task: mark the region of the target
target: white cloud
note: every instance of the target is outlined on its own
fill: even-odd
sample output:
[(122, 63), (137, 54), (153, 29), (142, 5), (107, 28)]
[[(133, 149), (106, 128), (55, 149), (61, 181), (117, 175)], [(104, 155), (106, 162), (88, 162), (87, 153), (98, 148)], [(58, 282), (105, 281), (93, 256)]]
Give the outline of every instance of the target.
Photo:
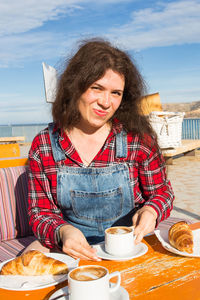
[(54, 33), (46, 31), (41, 31), (43, 32), (25, 33), (16, 35), (12, 35), (1, 37), (0, 60), (0, 67), (3, 68), (9, 67), (10, 65), (19, 67), (23, 61), (28, 59), (32, 60), (39, 59), (41, 60), (45, 58), (46, 59), (52, 58), (57, 53), (59, 57), (62, 52), (61, 52), (66, 46), (66, 42), (63, 38), (63, 34), (59, 33)]
[(145, 9), (133, 12), (132, 15), (132, 21), (118, 28), (112, 28), (108, 35), (113, 40), (117, 40), (130, 50), (131, 49), (139, 50), (144, 48), (164, 46), (177, 45), (188, 43), (200, 43), (200, 0), (184, 0), (182, 1), (176, 1), (168, 3), (160, 2), (152, 8)]
[[(70, 29), (66, 28), (64, 33), (60, 31), (55, 32), (44, 29), (43, 25), (48, 21), (60, 19), (73, 11), (84, 9), (86, 10), (87, 5), (96, 5), (93, 0), (20, 0), (16, 1), (10, 0), (0, 0), (0, 34), (1, 38), (0, 59), (0, 67), (3, 68), (18, 66), (22, 66), (24, 61), (33, 60), (31, 61), (46, 59), (47, 61), (52, 58), (61, 57), (74, 42), (82, 36), (87, 35), (84, 29), (84, 27), (70, 33)], [(200, 0), (183, 0), (166, 3), (166, 2), (155, 2), (153, 8), (137, 10), (130, 12), (131, 20), (130, 22), (116, 28), (107, 28), (107, 32), (103, 29), (102, 35), (106, 34), (112, 41), (124, 46), (127, 50), (139, 50), (151, 47), (155, 47), (175, 45), (179, 45), (187, 43), (200, 43)], [(108, 3), (128, 2), (131, 0), (99, 0), (98, 4), (105, 5), (105, 11)], [(96, 33), (95, 25), (91, 27), (90, 36)], [(132, 0), (133, 6), (135, 1)]]
[(69, 15), (78, 10), (82, 10), (85, 4), (96, 5), (104, 5), (110, 3), (121, 3), (133, 1), (134, 2), (139, 0), (101, 0), (94, 2), (94, 0), (30, 0), (19, 0), (15, 1), (11, 0), (0, 0), (0, 36), (3, 35), (13, 34), (25, 32), (42, 26), (46, 22), (52, 20), (56, 20), (60, 18), (65, 15)]
[(0, 58), (0, 68), (3, 68), (21, 66), (25, 60), (33, 60), (45, 57), (46, 59), (55, 57), (57, 53), (59, 57), (66, 45), (63, 34), (59, 32), (52, 32), (44, 30), (42, 26), (48, 21), (56, 20), (62, 18), (64, 15), (71, 14), (73, 10), (79, 10), (83, 8), (77, 4), (83, 2), (80, 0), (22, 0), (15, 1), (11, 0), (0, 0), (0, 35), (1, 39)]
[(81, 9), (81, 7), (75, 4), (82, 1), (70, 0), (72, 1), (60, 0), (40, 0), (42, 1), (34, 0), (20, 0), (16, 1), (10, 0), (4, 0), (0, 2), (0, 35), (7, 35), (12, 34), (21, 33), (40, 27), (47, 21), (51, 20), (55, 20), (59, 18), (64, 14), (70, 13), (74, 9)]

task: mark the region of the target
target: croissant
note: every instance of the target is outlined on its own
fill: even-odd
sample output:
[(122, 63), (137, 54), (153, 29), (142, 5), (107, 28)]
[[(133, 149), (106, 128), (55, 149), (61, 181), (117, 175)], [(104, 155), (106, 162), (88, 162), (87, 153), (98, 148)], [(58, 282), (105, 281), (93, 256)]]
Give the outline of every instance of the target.
[(180, 221), (180, 222), (173, 224), (170, 228), (168, 234), (168, 238), (171, 245), (180, 251), (184, 252), (193, 253), (193, 237), (192, 230), (190, 229), (188, 224), (184, 221)]
[(60, 261), (50, 257), (45, 256), (43, 253), (36, 250), (30, 250), (18, 257), (4, 264), (1, 270), (0, 275), (26, 275), (30, 276), (41, 275), (45, 275), (49, 274), (54, 275), (64, 274), (68, 273), (68, 268), (66, 264)]

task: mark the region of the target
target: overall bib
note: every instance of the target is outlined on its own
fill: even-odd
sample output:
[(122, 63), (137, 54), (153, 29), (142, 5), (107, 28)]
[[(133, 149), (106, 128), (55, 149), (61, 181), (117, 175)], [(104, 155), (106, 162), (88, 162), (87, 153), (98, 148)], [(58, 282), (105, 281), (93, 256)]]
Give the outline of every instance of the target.
[[(134, 201), (133, 190), (130, 183), (128, 167), (126, 163), (112, 162), (108, 167), (69, 167), (62, 164), (66, 158), (65, 152), (60, 147), (58, 139), (59, 137), (58, 132), (53, 133), (53, 123), (49, 124), (49, 131), (54, 160), (58, 164), (57, 179), (57, 200), (62, 212), (63, 216), (66, 221), (82, 231), (84, 235), (90, 244), (94, 244), (104, 240), (104, 230), (109, 227), (119, 225), (131, 225), (131, 220), (132, 214), (130, 214), (134, 207)], [(123, 131), (116, 135), (116, 158), (125, 158), (127, 155), (127, 134)]]

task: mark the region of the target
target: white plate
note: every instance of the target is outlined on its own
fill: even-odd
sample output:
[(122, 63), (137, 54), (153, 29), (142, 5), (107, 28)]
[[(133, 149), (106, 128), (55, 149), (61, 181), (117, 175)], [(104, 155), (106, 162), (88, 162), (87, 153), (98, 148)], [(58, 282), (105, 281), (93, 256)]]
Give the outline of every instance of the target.
[[(120, 286), (118, 290), (117, 291), (112, 293), (110, 297), (110, 300), (129, 300), (129, 295), (127, 291), (122, 287)], [(49, 299), (50, 300), (57, 300), (55, 299), (64, 300), (69, 300), (68, 293), (68, 288), (67, 286), (63, 288), (58, 290), (54, 293), (53, 293)]]
[[(9, 275), (0, 275), (0, 288), (11, 290), (21, 291), (42, 289), (43, 288), (49, 287), (57, 284), (67, 279), (67, 274), (62, 274), (64, 275), (51, 275), (35, 276), (31, 276)], [(64, 254), (58, 253), (43, 253), (47, 256), (61, 261), (67, 264), (67, 265), (69, 269), (70, 270), (78, 266), (79, 260), (76, 260), (69, 256)], [(12, 259), (5, 261), (0, 264), (0, 271), (3, 266), (6, 263), (11, 260)]]
[(161, 229), (159, 230), (155, 230), (155, 234), (162, 245), (165, 249), (175, 254), (182, 255), (180, 256), (196, 257), (200, 257), (200, 229), (193, 230), (193, 238), (194, 242), (193, 253), (190, 254), (186, 252), (182, 252), (171, 246), (168, 239), (168, 229)]
[(148, 251), (148, 247), (144, 243), (140, 243), (134, 247), (133, 251), (127, 255), (123, 256), (115, 256), (108, 254), (105, 250), (105, 245), (103, 241), (102, 243), (95, 245), (93, 245), (93, 248), (97, 249), (97, 250), (96, 254), (101, 258), (108, 260), (114, 260), (123, 261), (132, 259), (143, 255)]

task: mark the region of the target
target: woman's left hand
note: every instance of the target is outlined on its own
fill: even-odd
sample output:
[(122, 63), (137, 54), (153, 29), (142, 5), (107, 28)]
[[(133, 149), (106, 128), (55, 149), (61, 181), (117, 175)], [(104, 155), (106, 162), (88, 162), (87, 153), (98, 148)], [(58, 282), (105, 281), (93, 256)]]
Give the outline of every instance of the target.
[(136, 244), (140, 243), (144, 236), (154, 230), (156, 225), (157, 214), (155, 210), (152, 207), (148, 206), (144, 206), (136, 212), (132, 219), (133, 223), (134, 228), (135, 227), (134, 231), (134, 235), (136, 236), (135, 240), (135, 244)]

